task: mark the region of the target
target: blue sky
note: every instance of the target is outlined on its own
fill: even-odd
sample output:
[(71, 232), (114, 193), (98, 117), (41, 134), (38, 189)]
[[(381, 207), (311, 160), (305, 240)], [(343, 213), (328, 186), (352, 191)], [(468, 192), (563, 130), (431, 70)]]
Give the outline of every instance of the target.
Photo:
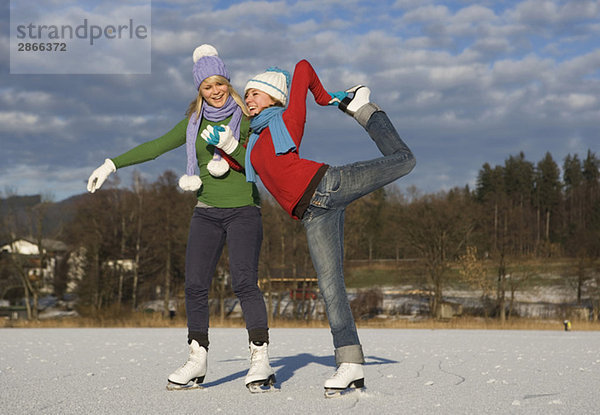
[[(206, 42), (215, 46), (231, 72), (233, 85), (241, 91), (249, 77), (273, 64), (291, 70), (298, 60), (305, 58), (312, 63), (326, 88), (334, 92), (362, 82), (372, 89), (372, 99), (386, 111), (417, 157), (417, 168), (396, 183), (403, 189), (413, 185), (425, 193), (467, 185), (474, 186), (482, 163), (503, 164), (507, 157), (523, 151), (527, 159), (536, 163), (549, 151), (560, 166), (567, 153), (585, 156), (588, 149), (598, 153), (600, 137), (600, 1), (461, 1), (393, 0), (373, 2), (352, 0), (248, 1), (156, 0), (152, 2), (152, 66), (150, 75), (13, 75), (9, 73), (9, 5), (3, 1), (0, 20), (0, 193), (41, 194), (60, 200), (84, 192), (88, 176), (105, 158), (116, 156), (138, 144), (160, 136), (181, 120), (189, 102), (194, 98), (191, 72), (193, 48)], [(307, 129), (301, 150), (303, 156), (337, 165), (379, 156), (377, 149), (362, 129), (349, 117), (332, 107), (318, 107), (309, 96)], [(185, 153), (183, 147), (144, 164), (119, 170), (119, 177), (126, 186), (136, 168), (150, 182), (167, 169), (183, 175), (185, 168)], [(89, 10), (95, 2), (72, 2)]]

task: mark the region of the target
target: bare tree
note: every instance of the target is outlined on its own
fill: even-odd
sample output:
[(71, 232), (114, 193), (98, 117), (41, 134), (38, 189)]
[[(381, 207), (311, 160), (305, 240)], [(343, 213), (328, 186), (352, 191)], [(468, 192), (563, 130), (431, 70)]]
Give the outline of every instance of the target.
[(461, 191), (457, 190), (447, 193), (441, 193), (437, 195), (429, 195), (412, 202), (408, 208), (404, 223), (406, 228), (407, 242), (414, 247), (425, 262), (432, 291), (431, 304), (432, 314), (438, 319), (441, 315), (441, 306), (443, 295), (443, 290), (450, 262), (455, 260), (467, 242), (474, 228), (474, 224), (469, 213), (470, 207), (470, 197)]
[(458, 260), (459, 270), (459, 274), (462, 280), (466, 282), (472, 287), (480, 291), (481, 295), (480, 296), (485, 318), (489, 316), (488, 304), (490, 296), (493, 291), (493, 281), (488, 276), (484, 262), (478, 255), (477, 246), (470, 245), (466, 247), (465, 253), (459, 256)]
[(134, 253), (132, 291), (132, 310), (136, 310), (138, 297), (139, 272), (142, 253), (142, 235), (144, 212), (144, 199), (145, 187), (140, 175), (139, 172), (134, 172), (133, 179), (133, 189), (135, 197), (135, 206), (132, 212), (135, 224), (134, 235), (134, 246), (133, 251)]
[(168, 316), (169, 305), (174, 293), (179, 286), (183, 286), (185, 261), (185, 247), (188, 232), (193, 200), (190, 195), (178, 191), (177, 182), (177, 177), (172, 171), (166, 171), (152, 187), (152, 198), (148, 202), (147, 214), (149, 219), (147, 228), (148, 251), (146, 254), (149, 258), (151, 267), (148, 271), (148, 276), (154, 274), (156, 285), (161, 287), (161, 293), (165, 312)]
[[(534, 274), (533, 270), (529, 268), (525, 262), (521, 259), (518, 259), (510, 269), (506, 279), (507, 285), (510, 292), (510, 297), (508, 307), (508, 319), (511, 319), (514, 311), (515, 303), (515, 298), (516, 292), (523, 289), (528, 284), (529, 284)], [(543, 270), (538, 270), (539, 272)]]
[(48, 260), (46, 247), (44, 245), (44, 232), (43, 225), (49, 205), (51, 202), (49, 199), (43, 198), (40, 203), (32, 208), (29, 213), (30, 217), (32, 234), (34, 236), (38, 251), (38, 267), (37, 272), (32, 275), (28, 280), (27, 286), (31, 293), (33, 305), (33, 318), (38, 320), (38, 313), (40, 293), (45, 284), (44, 277), (46, 266)]

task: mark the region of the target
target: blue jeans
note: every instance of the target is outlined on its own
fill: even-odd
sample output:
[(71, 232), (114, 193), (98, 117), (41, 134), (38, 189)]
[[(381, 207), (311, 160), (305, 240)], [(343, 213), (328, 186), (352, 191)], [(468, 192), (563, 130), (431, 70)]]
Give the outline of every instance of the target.
[(344, 215), (346, 207), (353, 201), (384, 186), (409, 173), (416, 163), (413, 154), (397, 133), (386, 114), (382, 110), (372, 113), (365, 128), (384, 156), (370, 161), (363, 161), (337, 167), (330, 167), (319, 184), (302, 219), (306, 231), (309, 250), (318, 278), (319, 288), (324, 300), (335, 349), (336, 363), (365, 363), (355, 323), (351, 311), (344, 283), (343, 266)]

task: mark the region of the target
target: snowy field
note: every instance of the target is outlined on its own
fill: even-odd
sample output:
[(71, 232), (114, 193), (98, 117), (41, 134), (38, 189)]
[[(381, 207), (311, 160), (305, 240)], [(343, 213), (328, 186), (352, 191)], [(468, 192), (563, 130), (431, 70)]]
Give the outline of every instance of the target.
[(212, 329), (208, 371), (203, 390), (166, 391), (167, 375), (187, 359), (186, 329), (173, 329), (0, 329), (0, 414), (132, 414), (348, 414), (595, 414), (600, 412), (600, 332), (362, 329), (360, 333), (366, 357), (366, 390), (333, 399), (323, 398), (323, 382), (334, 370), (330, 333), (325, 329), (272, 329), (270, 351), (272, 365), (276, 372), (278, 391), (251, 396), (243, 383), (248, 364), (247, 337), (244, 329)]

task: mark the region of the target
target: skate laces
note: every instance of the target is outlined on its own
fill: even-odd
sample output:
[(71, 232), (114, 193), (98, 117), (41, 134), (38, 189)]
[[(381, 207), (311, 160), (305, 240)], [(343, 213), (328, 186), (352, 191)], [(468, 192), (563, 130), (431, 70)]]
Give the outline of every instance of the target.
[(342, 363), (337, 369), (332, 378), (337, 378), (345, 376), (347, 372), (349, 372), (351, 369), (350, 365)]
[(261, 344), (263, 345), (258, 346), (254, 344), (251, 344), (250, 348), (251, 352), (251, 359), (252, 361), (255, 357), (258, 358), (263, 358), (267, 355), (268, 351), (266, 343)]
[(179, 368), (177, 369), (175, 373), (180, 374), (186, 374), (192, 372), (195, 368), (196, 367), (201, 365), (200, 361), (198, 359), (194, 359), (190, 356), (186, 362)]
[(251, 351), (250, 360), (250, 365), (249, 374), (253, 374), (257, 371), (260, 371), (260, 367), (266, 363), (268, 366), (268, 350), (266, 345), (260, 346), (250, 347)]
[(263, 360), (266, 358), (267, 352), (266, 347), (261, 347), (259, 348), (254, 348), (251, 352), (251, 363), (255, 363)]
[(196, 352), (190, 351), (187, 361), (180, 367), (174, 373), (181, 374), (186, 374), (193, 371), (198, 367), (202, 366), (202, 357), (199, 355), (200, 351)]

